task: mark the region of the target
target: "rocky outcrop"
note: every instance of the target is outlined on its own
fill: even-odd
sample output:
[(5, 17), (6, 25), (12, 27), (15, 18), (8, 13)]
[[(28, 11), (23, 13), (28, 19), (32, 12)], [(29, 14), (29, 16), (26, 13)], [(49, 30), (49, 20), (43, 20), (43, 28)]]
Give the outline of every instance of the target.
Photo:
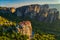
[(22, 23), (21, 21), (17, 27), (18, 33), (20, 32), (21, 33), (28, 36), (30, 38), (32, 35), (32, 29), (31, 22), (29, 21), (23, 21)]
[(59, 11), (55, 8), (49, 9), (49, 10), (48, 14), (49, 13), (47, 18), (47, 22), (48, 20), (51, 24), (54, 20), (55, 22), (58, 18), (59, 20)]
[(56, 20), (57, 20), (59, 15), (59, 11), (55, 8), (49, 8), (49, 5), (45, 4), (47, 5), (40, 5), (36, 4), (34, 5), (30, 5), (21, 7), (16, 9), (17, 10), (16, 15), (24, 18), (27, 17), (32, 18), (30, 19), (35, 19), (41, 21), (50, 22), (51, 23)]
[(11, 7), (10, 10), (12, 13), (16, 13), (14, 12), (16, 11), (14, 7)]
[(0, 6), (0, 14), (3, 13), (7, 13), (12, 14), (13, 13), (17, 16), (21, 17), (22, 18), (26, 18), (26, 17), (36, 20), (40, 21), (49, 22), (51, 23), (56, 20), (59, 19), (59, 11), (55, 8), (49, 8), (49, 5), (46, 4), (44, 5), (32, 4), (34, 5), (29, 5), (20, 7), (15, 9), (14, 7), (9, 8), (3, 7), (1, 8)]

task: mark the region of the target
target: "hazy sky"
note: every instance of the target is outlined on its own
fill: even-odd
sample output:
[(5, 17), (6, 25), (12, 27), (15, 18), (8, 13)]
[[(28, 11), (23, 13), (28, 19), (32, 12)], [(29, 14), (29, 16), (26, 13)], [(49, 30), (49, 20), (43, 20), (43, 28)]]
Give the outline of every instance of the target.
[(60, 0), (0, 0), (0, 6), (13, 7), (17, 7), (25, 5), (34, 4), (60, 4)]

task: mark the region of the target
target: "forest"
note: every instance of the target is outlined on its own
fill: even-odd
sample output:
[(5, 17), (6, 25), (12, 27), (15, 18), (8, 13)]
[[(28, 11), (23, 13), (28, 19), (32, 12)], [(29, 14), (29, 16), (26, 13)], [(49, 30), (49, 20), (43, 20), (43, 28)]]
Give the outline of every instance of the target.
[[(43, 22), (36, 20), (28, 18), (29, 17), (23, 18), (15, 16), (15, 14), (4, 13), (0, 13), (0, 40), (27, 40), (28, 38), (28, 36), (26, 35), (20, 34), (22, 33), (17, 33), (14, 31), (16, 26), (16, 24), (17, 24), (22, 21), (28, 20), (31, 21), (33, 31), (32, 29), (33, 32), (33, 35), (31, 39), (32, 40), (60, 40), (60, 20), (59, 19), (52, 23), (44, 22)], [(3, 31), (3, 28), (11, 28), (9, 27), (14, 28), (12, 30), (8, 31)]]

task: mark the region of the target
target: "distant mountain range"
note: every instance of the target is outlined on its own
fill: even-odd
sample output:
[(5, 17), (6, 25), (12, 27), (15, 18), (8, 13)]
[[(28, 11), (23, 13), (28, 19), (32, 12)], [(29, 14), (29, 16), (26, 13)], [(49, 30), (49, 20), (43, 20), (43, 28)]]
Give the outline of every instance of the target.
[(52, 23), (54, 21), (58, 19), (59, 15), (59, 11), (55, 8), (50, 8), (48, 4), (43, 5), (33, 4), (34, 5), (29, 5), (16, 8), (11, 7), (13, 8), (9, 8), (3, 7), (5, 8), (0, 7), (0, 13), (11, 13), (9, 14), (13, 13), (17, 16), (24, 18), (27, 18), (25, 17), (29, 18), (40, 21), (48, 22)]

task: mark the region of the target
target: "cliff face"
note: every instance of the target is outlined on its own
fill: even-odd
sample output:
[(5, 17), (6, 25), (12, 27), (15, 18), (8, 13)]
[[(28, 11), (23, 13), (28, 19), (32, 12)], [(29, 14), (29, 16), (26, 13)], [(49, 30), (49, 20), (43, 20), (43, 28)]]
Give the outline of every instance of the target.
[(31, 22), (29, 21), (23, 21), (22, 23), (21, 21), (17, 27), (18, 32), (22, 33), (22, 34), (26, 35), (30, 38), (32, 35), (32, 29)]
[(36, 20), (48, 22), (50, 22), (50, 23), (58, 19), (59, 13), (59, 11), (55, 8), (49, 8), (49, 5), (45, 4), (47, 5), (41, 5), (35, 4), (37, 5), (30, 5), (21, 7), (16, 9), (17, 10), (16, 13), (17, 16), (20, 16), (24, 18), (24, 17), (28, 17), (32, 19), (35, 19), (36, 17)]
[(10, 14), (14, 13), (14, 14), (23, 18), (27, 17), (33, 19), (35, 19), (39, 21), (50, 22), (51, 23), (56, 20), (58, 19), (59, 15), (59, 11), (55, 8), (49, 8), (49, 5), (45, 4), (47, 5), (40, 5), (36, 4), (34, 5), (30, 5), (24, 6), (17, 8), (16, 9), (12, 7), (13, 8), (7, 8), (5, 7), (1, 8), (0, 6), (0, 13), (10, 13)]

